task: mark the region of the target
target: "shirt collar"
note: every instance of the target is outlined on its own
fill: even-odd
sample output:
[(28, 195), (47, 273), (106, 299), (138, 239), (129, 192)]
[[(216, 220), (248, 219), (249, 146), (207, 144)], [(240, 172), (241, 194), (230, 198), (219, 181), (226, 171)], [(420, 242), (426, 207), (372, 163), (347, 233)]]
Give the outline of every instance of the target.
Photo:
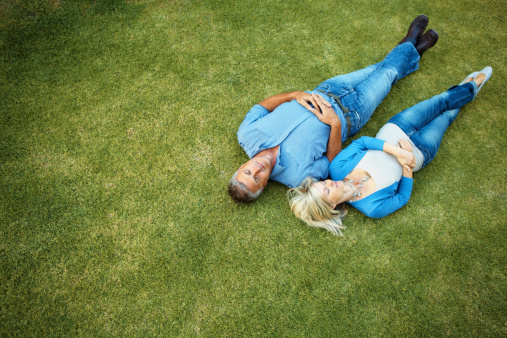
[(278, 163), (280, 163), (281, 149), (280, 151), (281, 147), (280, 147), (278, 152), (275, 165), (270, 175), (270, 178), (275, 177), (283, 172), (286, 168)]

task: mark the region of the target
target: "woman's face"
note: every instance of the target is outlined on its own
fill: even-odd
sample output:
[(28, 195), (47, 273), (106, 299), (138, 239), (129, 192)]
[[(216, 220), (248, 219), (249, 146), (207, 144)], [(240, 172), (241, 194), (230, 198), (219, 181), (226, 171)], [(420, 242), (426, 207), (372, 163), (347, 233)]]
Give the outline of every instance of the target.
[(338, 181), (326, 180), (322, 181), (313, 183), (314, 187), (316, 187), (323, 195), (325, 199), (329, 201), (333, 208), (339, 203), (341, 198), (342, 198), (344, 189), (344, 185), (343, 181)]

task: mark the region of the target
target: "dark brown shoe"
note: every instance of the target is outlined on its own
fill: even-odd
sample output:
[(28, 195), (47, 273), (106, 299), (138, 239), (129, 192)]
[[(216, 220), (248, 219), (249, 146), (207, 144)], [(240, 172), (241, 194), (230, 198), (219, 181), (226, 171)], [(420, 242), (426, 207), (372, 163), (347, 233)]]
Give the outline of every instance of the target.
[(431, 29), (424, 33), (423, 35), (419, 40), (415, 46), (415, 47), (421, 57), (423, 53), (430, 48), (435, 45), (438, 40), (438, 34), (435, 30)]
[(400, 44), (401, 44), (407, 41), (407, 39), (415, 39), (414, 44), (420, 39), (428, 24), (429, 20), (428, 16), (422, 15), (417, 16), (410, 25), (407, 34), (399, 43)]

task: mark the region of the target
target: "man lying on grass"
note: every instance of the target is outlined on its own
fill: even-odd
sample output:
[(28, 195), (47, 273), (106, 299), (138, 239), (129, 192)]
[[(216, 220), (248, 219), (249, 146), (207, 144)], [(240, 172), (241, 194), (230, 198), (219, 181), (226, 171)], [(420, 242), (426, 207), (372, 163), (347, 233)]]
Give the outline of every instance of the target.
[[(406, 35), (394, 49), (381, 62), (351, 73), (334, 77), (321, 83), (312, 91), (305, 92), (299, 91), (281, 94), (270, 97), (257, 104), (248, 112), (237, 133), (239, 143), (251, 159), (240, 167), (232, 177), (229, 183), (229, 194), (237, 202), (250, 202), (259, 196), (270, 178), (291, 187), (299, 185), (305, 177), (312, 176), (320, 180), (329, 177), (329, 164), (342, 149), (342, 142), (354, 135), (364, 126), (376, 108), (388, 94), (393, 84), (402, 78), (418, 69), (420, 57), (438, 41), (438, 34), (432, 29), (423, 34), (429, 21), (426, 16), (420, 15), (411, 24)], [(312, 94), (320, 94), (324, 99), (316, 101)]]

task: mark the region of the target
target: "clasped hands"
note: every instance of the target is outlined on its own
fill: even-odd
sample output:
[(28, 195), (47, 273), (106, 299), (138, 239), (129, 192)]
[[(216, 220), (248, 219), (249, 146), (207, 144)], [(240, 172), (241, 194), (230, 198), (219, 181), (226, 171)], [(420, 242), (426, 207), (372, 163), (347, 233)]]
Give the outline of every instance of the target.
[(309, 94), (305, 92), (296, 92), (295, 96), (298, 103), (299, 103), (311, 112), (322, 122), (333, 127), (341, 127), (341, 122), (336, 113), (329, 102), (325, 100), (322, 96), (314, 94)]
[(402, 166), (403, 167), (410, 172), (416, 165), (416, 161), (414, 156), (412, 152), (412, 147), (410, 143), (406, 140), (401, 138), (398, 142), (398, 147), (399, 145), (400, 150), (396, 156), (398, 161)]

